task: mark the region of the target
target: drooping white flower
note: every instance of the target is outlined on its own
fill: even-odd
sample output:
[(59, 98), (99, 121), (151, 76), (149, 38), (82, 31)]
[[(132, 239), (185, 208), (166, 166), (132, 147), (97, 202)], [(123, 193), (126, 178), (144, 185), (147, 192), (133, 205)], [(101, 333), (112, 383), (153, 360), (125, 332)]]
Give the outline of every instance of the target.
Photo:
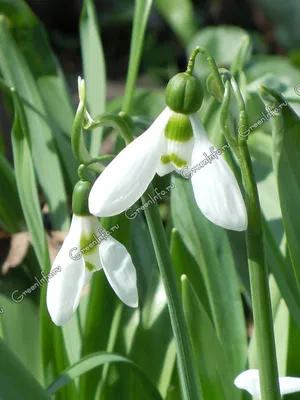
[[(222, 156), (217, 156), (217, 151), (209, 140), (197, 114), (193, 113), (186, 115), (173, 111), (167, 106), (150, 127), (140, 136), (119, 153), (98, 178), (92, 188), (89, 198), (89, 211), (96, 216), (111, 216), (119, 214), (133, 205), (144, 193), (156, 173), (160, 176), (175, 171), (182, 174), (186, 168), (189, 170), (196, 203), (204, 215), (212, 222), (227, 229), (242, 231), (247, 228), (247, 215), (244, 201), (234, 174)], [(206, 165), (200, 167), (201, 163)]]
[(57, 325), (62, 325), (67, 322), (78, 307), (82, 290), (92, 277), (93, 273), (103, 268), (105, 274), (111, 286), (119, 298), (127, 305), (131, 307), (138, 307), (138, 295), (136, 283), (136, 271), (129, 254), (124, 246), (104, 231), (96, 217), (89, 215), (75, 215), (74, 213), (69, 232), (52, 266), (48, 283), (47, 294), (47, 305), (49, 313), (53, 321)]
[[(235, 386), (239, 388), (239, 389), (243, 389), (249, 392), (253, 397), (261, 398), (260, 382), (259, 377), (259, 373), (258, 369), (251, 369), (243, 372), (237, 376), (234, 382)], [(300, 378), (292, 377), (280, 377), (279, 380), (280, 393), (283, 395), (299, 392), (300, 390)]]

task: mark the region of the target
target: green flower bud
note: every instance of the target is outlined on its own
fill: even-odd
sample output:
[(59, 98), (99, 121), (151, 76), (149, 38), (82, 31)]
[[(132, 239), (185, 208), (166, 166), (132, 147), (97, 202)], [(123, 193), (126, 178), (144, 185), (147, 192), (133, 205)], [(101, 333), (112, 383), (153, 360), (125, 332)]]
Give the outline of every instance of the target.
[(90, 182), (86, 181), (82, 181), (80, 180), (75, 186), (73, 191), (72, 202), (72, 209), (74, 214), (80, 216), (84, 216), (91, 215), (88, 208), (88, 197), (92, 186)]
[(200, 82), (196, 77), (191, 74), (187, 72), (183, 72), (176, 75), (170, 80), (167, 86), (165, 95), (165, 99), (166, 103), (171, 110), (175, 112), (187, 115), (197, 112), (200, 108), (202, 104), (203, 98), (203, 91), (202, 86)]

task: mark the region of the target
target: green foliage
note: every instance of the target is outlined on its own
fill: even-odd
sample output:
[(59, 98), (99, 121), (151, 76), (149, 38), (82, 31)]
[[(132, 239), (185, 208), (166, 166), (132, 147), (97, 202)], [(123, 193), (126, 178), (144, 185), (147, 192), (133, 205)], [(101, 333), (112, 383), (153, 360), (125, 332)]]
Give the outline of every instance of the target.
[[(46, 283), (17, 303), (12, 296), (13, 292), (23, 293), (52, 268), (50, 257), (61, 244), (50, 245), (54, 231), (68, 232), (71, 211), (71, 194), (77, 181), (78, 162), (72, 153), (71, 140), (74, 113), (78, 100), (72, 88), (74, 77), (67, 75), (72, 95), (43, 25), (23, 0), (0, 0), (0, 86), (4, 104), (12, 129), (0, 128), (0, 234), (6, 238), (19, 232), (29, 232), (31, 246), (27, 255), (17, 262), (17, 269), (0, 278), (0, 397), (6, 400), (24, 399), (89, 400), (198, 400), (196, 387), (200, 386), (201, 400), (244, 400), (250, 398), (232, 384), (236, 376), (249, 367), (257, 368), (259, 364), (258, 333), (252, 330), (252, 305), (245, 234), (222, 229), (209, 222), (197, 207), (190, 182), (175, 174), (154, 178), (154, 187), (163, 190), (172, 182), (175, 188), (148, 211), (130, 220), (124, 213), (100, 220), (105, 230), (118, 226), (112, 235), (128, 249), (137, 271), (139, 309), (132, 309), (122, 304), (111, 288), (103, 271), (96, 272), (81, 298), (79, 308), (69, 322), (61, 328), (52, 323), (46, 307)], [(165, 107), (165, 84), (152, 89), (151, 76), (156, 82), (165, 83), (180, 70), (176, 62), (199, 46), (207, 50), (214, 58), (222, 76), (211, 74), (211, 67), (203, 53), (196, 56), (195, 73), (204, 87), (204, 99), (199, 114), (212, 144), (219, 148), (231, 137), (238, 142), (242, 117), (233, 81), (225, 81), (231, 73), (241, 91), (250, 128), (247, 138), (261, 204), (264, 247), (268, 269), (279, 372), (283, 375), (299, 376), (300, 310), (300, 254), (299, 250), (300, 150), (300, 74), (296, 48), (299, 41), (298, 19), (300, 8), (294, 1), (258, 0), (270, 21), (275, 21), (275, 39), (286, 48), (293, 50), (292, 56), (260, 54), (270, 46), (262, 35), (231, 25), (206, 26), (202, 7), (191, 1), (138, 0), (119, 4), (109, 18), (98, 13), (93, 0), (84, 0), (78, 23), (87, 108), (92, 118), (107, 112), (102, 122), (122, 110), (126, 115), (118, 116), (135, 137), (146, 130)], [(133, 13), (133, 23), (130, 50), (124, 50), (127, 41), (117, 38), (121, 45), (114, 54), (114, 64), (121, 64), (125, 52), (129, 62), (123, 93), (108, 102), (110, 69), (109, 56), (110, 43), (102, 45), (102, 39), (116, 40), (105, 31), (110, 22), (124, 30)], [(118, 154), (124, 146), (124, 140), (115, 134), (116, 126), (98, 126), (86, 132), (82, 129), (83, 107), (78, 126), (92, 157), (110, 153)], [(223, 154), (242, 188), (243, 184), (237, 154), (230, 150)], [(150, 76), (150, 88), (136, 88), (142, 60), (143, 74)], [(94, 165), (85, 177), (93, 180), (108, 162), (107, 158)], [(1, 266), (7, 257), (9, 243), (0, 236)], [(164, 263), (172, 267), (173, 278), (169, 282), (161, 272)], [(187, 372), (191, 365), (195, 365), (195, 385), (189, 386)], [(166, 29), (173, 38), (163, 41), (155, 29)], [(170, 291), (178, 293), (175, 303), (170, 304)], [(190, 338), (190, 353), (188, 343), (177, 339)], [(156, 231), (159, 216), (163, 222)], [(292, 395), (284, 398), (291, 400), (297, 398)], [(145, 54), (148, 45), (152, 52)], [(150, 67), (144, 62), (151, 59)], [(179, 321), (187, 325), (186, 331)]]

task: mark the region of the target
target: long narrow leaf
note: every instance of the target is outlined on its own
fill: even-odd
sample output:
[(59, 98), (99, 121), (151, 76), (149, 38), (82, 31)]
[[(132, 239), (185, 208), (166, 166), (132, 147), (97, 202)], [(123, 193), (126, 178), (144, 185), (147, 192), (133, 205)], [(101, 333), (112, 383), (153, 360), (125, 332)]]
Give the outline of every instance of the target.
[(0, 398), (7, 400), (15, 400), (17, 399), (30, 400), (34, 399), (39, 400), (49, 400), (50, 397), (43, 389), (34, 378), (18, 360), (14, 354), (6, 347), (2, 339), (0, 339)]
[(188, 43), (196, 32), (197, 25), (196, 20), (194, 16), (193, 3), (189, 0), (155, 0), (154, 2), (156, 7), (178, 36), (186, 43)]
[(282, 216), (289, 250), (294, 268), (295, 277), (300, 288), (300, 246), (299, 248), (300, 222), (299, 202), (300, 194), (300, 160), (299, 156), (300, 148), (300, 137), (299, 132), (300, 126), (300, 122), (299, 118), (281, 95), (270, 89), (262, 87), (261, 92), (262, 98), (267, 105), (278, 110), (276, 116), (272, 117), (273, 129), (273, 164), (276, 175)]
[(10, 20), (11, 32), (18, 48), (25, 60), (36, 83), (36, 86), (40, 93), (47, 115), (44, 116), (45, 121), (51, 129), (56, 143), (60, 158), (66, 172), (66, 179), (69, 191), (73, 188), (77, 178), (76, 169), (77, 164), (73, 156), (70, 143), (70, 137), (74, 114), (71, 102), (71, 98), (67, 89), (62, 71), (56, 58), (51, 48), (46, 31), (41, 23), (29, 8), (25, 1), (21, 0), (10, 1), (2, 0), (0, 3), (0, 13), (5, 15)]
[(199, 210), (195, 202), (190, 182), (186, 181), (181, 178), (173, 177), (173, 182), (176, 188), (172, 191), (171, 198), (172, 214), (174, 225), (181, 235), (187, 248), (196, 260), (203, 276), (209, 300), (214, 325), (216, 329), (219, 340), (224, 346), (224, 350), (228, 359), (228, 367), (231, 371), (233, 379), (239, 372), (245, 368), (247, 347), (246, 346), (246, 332), (242, 305), (239, 291), (239, 287), (230, 247), (225, 232), (208, 221)]
[[(36, 113), (26, 106), (25, 113), (28, 123), (30, 139), (30, 145), (35, 168), (37, 172), (39, 182), (44, 192), (49, 205), (54, 229), (67, 230), (69, 221), (67, 208), (66, 195), (61, 168), (55, 146), (51, 131), (45, 121)], [(41, 113), (45, 113), (41, 98), (32, 75), (22, 55), (18, 50), (9, 30), (8, 23), (2, 15), (0, 18), (0, 52), (6, 56), (0, 58), (0, 69), (8, 85), (14, 87), (17, 91), (19, 95), (23, 97), (37, 108)]]
[(0, 223), (8, 232), (13, 233), (21, 231), (25, 224), (22, 210), (18, 195), (15, 176), (14, 172), (11, 166), (3, 154), (0, 154), (0, 184), (1, 188), (5, 188), (0, 195)]
[(132, 34), (130, 50), (130, 55), (127, 78), (126, 81), (125, 94), (123, 106), (123, 111), (126, 113), (130, 113), (132, 106), (133, 100), (133, 96), (140, 62), (141, 58), (144, 39), (146, 27), (150, 13), (151, 8), (153, 0), (136, 0)]
[(145, 386), (149, 392), (152, 396), (153, 400), (162, 400), (162, 398), (157, 390), (148, 379), (144, 373), (137, 365), (127, 358), (116, 354), (103, 352), (94, 353), (82, 359), (77, 363), (71, 367), (64, 371), (64, 373), (54, 382), (48, 387), (48, 393), (53, 394), (69, 382), (74, 379), (91, 370), (95, 368), (103, 365), (107, 363), (126, 363), (130, 365), (134, 369), (136, 373), (143, 382)]
[(29, 138), (27, 121), (25, 115), (24, 110), (18, 95), (15, 90), (12, 90), (12, 94), (15, 108), (15, 117), (12, 132), (12, 141), (16, 178), (19, 196), (27, 225), (32, 238), (33, 246), (41, 268), (42, 269), (49, 264), (49, 255), (43, 224), (38, 195), (37, 187), (28, 139)]

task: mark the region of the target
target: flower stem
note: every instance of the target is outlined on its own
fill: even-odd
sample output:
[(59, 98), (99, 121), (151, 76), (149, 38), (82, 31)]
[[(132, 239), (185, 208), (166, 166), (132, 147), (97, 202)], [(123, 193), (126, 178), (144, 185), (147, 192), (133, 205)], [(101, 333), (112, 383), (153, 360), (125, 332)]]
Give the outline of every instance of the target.
[(245, 190), (245, 196), (248, 218), (248, 227), (246, 236), (251, 292), (255, 332), (257, 345), (258, 361), (262, 400), (281, 400), (279, 388), (278, 372), (271, 303), (270, 295), (268, 271), (265, 252), (263, 231), (261, 211), (257, 187), (255, 179), (250, 155), (247, 143), (247, 138), (244, 134), (248, 127), (248, 116), (243, 97), (237, 84), (233, 76), (230, 77), (231, 85), (236, 98), (240, 114), (239, 122), (240, 126), (238, 134), (238, 147), (236, 151), (239, 161), (241, 169), (243, 185)]
[[(170, 317), (177, 348), (177, 358), (182, 397), (183, 400), (200, 400), (200, 390), (196, 370), (195, 361), (193, 357), (192, 348), (184, 315), (182, 303), (174, 274), (173, 268), (166, 237), (160, 216), (157, 204), (153, 204), (145, 209), (145, 213), (157, 260), (165, 290)], [(148, 189), (142, 197), (143, 204), (150, 200), (148, 195), (153, 198), (155, 194), (151, 184)]]
[(279, 390), (278, 373), (273, 325), (271, 305), (268, 278), (268, 271), (266, 262), (261, 215), (260, 204), (249, 151), (247, 143), (243, 138), (239, 138), (239, 159), (245, 191), (246, 203), (248, 215), (248, 228), (246, 238), (247, 242), (248, 260), (251, 290), (255, 332), (257, 341), (259, 368), (261, 392), (263, 400), (280, 400), (281, 398)]

